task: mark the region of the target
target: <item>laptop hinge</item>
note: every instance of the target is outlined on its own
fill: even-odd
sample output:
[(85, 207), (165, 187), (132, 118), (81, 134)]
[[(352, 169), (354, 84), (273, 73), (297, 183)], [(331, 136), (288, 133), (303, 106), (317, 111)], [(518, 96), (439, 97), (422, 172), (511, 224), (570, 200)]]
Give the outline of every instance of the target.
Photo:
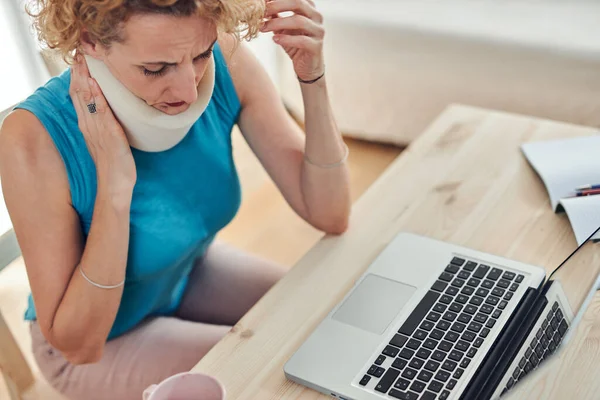
[(515, 311), (505, 325), (460, 397), (461, 400), (475, 399), (480, 400), (490, 399), (514, 359), (531, 331), (547, 303), (547, 300), (543, 293), (547, 292), (547, 286), (543, 281), (538, 289), (529, 288), (517, 306)]

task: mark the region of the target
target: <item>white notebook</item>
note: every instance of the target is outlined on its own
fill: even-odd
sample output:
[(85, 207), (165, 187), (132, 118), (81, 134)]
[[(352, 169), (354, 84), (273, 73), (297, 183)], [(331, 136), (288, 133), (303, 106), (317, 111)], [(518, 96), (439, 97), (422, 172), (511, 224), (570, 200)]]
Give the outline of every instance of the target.
[[(575, 188), (586, 185), (595, 185), (600, 184), (600, 135), (587, 137), (527, 143), (522, 146), (522, 150), (526, 158), (545, 184), (554, 212), (566, 211), (578, 244), (582, 244), (600, 225), (600, 194), (587, 196), (575, 197)], [(600, 241), (600, 232), (593, 238)]]

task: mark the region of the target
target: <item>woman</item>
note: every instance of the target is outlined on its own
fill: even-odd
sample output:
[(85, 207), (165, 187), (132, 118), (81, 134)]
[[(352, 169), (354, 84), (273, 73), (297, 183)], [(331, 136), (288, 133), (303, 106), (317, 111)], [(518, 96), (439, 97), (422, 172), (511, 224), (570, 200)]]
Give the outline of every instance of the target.
[[(35, 22), (42, 40), (62, 53), (73, 65), (20, 104), (5, 120), (0, 137), (0, 165), (5, 199), (24, 258), (32, 292), (25, 318), (31, 321), (32, 346), (41, 371), (58, 391), (73, 399), (139, 399), (144, 388), (171, 375), (192, 368), (284, 273), (282, 268), (212, 240), (234, 216), (240, 203), (239, 183), (232, 159), (230, 135), (233, 124), (237, 125), (295, 213), (317, 228), (336, 235), (346, 230), (350, 205), (346, 149), (333, 119), (325, 84), (322, 44), (324, 33), (321, 17), (311, 0), (272, 0), (265, 4), (242, 0), (36, 0)], [(203, 80), (214, 77), (210, 101), (188, 132), (170, 148), (146, 150), (133, 147), (123, 119), (118, 119), (87, 66), (98, 62), (148, 110), (177, 118), (195, 107)], [(283, 47), (292, 60), (304, 98), (306, 135), (288, 117), (267, 74), (241, 41), (240, 26), (250, 39), (260, 30), (274, 33), (274, 41)], [(160, 132), (157, 139), (169, 139), (169, 132)], [(293, 10), (291, 17), (278, 15)]]

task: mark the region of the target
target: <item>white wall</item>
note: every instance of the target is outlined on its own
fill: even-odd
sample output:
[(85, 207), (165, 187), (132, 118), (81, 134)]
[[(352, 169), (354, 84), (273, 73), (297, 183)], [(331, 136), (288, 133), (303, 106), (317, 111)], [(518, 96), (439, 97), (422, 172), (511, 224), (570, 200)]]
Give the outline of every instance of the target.
[(37, 44), (27, 22), (23, 4), (20, 0), (0, 0), (0, 111), (4, 110), (25, 97), (48, 79), (49, 75), (37, 50)]

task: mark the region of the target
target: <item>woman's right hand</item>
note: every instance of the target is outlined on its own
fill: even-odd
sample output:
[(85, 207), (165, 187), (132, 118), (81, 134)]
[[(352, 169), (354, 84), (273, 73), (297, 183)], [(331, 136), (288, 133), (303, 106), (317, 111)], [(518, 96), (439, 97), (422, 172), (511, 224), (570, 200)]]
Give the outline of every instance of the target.
[[(76, 57), (71, 73), (70, 93), (77, 115), (79, 128), (83, 134), (89, 151), (96, 166), (97, 172), (98, 185), (109, 192), (113, 196), (131, 196), (137, 177), (135, 164), (127, 138), (122, 127), (116, 119), (95, 79), (91, 78), (85, 59), (80, 52)], [(94, 102), (97, 112), (93, 114), (88, 111), (87, 105)]]

